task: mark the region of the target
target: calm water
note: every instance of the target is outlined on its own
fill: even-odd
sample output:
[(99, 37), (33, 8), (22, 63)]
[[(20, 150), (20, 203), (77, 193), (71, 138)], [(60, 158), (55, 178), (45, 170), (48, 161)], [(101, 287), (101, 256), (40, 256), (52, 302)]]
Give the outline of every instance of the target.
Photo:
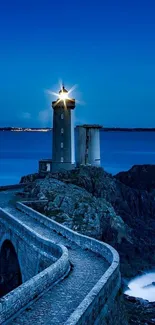
[[(44, 158), (52, 158), (52, 136), (51, 132), (4, 132), (0, 131), (0, 185), (13, 184), (18, 183), (22, 175), (37, 172), (38, 168), (38, 160)], [(101, 132), (101, 159), (104, 169), (114, 174), (120, 171), (129, 169), (133, 164), (155, 164), (155, 132)]]

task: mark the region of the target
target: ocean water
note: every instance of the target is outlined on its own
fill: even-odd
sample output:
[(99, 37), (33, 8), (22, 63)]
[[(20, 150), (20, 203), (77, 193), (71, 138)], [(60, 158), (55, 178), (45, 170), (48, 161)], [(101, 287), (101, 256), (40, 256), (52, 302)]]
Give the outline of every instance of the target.
[[(4, 132), (0, 131), (0, 185), (15, 184), (20, 181), (21, 176), (31, 173), (37, 172), (38, 168), (38, 160), (45, 158), (52, 158), (52, 132)], [(101, 164), (105, 170), (113, 174), (117, 174), (120, 171), (128, 170), (133, 164), (155, 164), (155, 132), (105, 132), (101, 131)]]
[(154, 302), (155, 300), (155, 272), (151, 272), (142, 275), (138, 277), (136, 277), (129, 282), (128, 286), (129, 290), (128, 288), (125, 292), (125, 294), (139, 298), (145, 299), (149, 301), (150, 302)]

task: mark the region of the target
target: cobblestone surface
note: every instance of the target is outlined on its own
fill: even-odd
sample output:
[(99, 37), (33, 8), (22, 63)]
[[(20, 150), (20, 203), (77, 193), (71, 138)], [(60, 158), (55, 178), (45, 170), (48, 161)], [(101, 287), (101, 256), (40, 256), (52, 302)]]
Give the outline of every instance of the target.
[(43, 294), (43, 296), (36, 301), (32, 305), (19, 315), (16, 319), (11, 321), (10, 324), (15, 325), (27, 325), (32, 323), (34, 325), (38, 324), (51, 325), (63, 325), (70, 315), (82, 301), (108, 268), (108, 263), (103, 258), (98, 256), (92, 252), (86, 250), (82, 250), (80, 247), (59, 235), (25, 214), (19, 211), (13, 206), (13, 202), (17, 200), (15, 196), (16, 191), (0, 192), (0, 206), (19, 219), (26, 225), (31, 226), (33, 229), (46, 238), (51, 240), (56, 243), (65, 245), (69, 251), (69, 259), (73, 266), (73, 268), (67, 278), (57, 284), (52, 288)]

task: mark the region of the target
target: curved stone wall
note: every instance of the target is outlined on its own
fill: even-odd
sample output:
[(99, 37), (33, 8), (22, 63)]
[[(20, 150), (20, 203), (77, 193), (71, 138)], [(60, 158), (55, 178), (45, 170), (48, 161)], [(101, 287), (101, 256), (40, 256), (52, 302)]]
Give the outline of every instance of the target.
[[(31, 202), (25, 202), (21, 203), (17, 202), (17, 208), (48, 227), (72, 241), (84, 249), (88, 249), (104, 257), (108, 261), (110, 266), (101, 278), (73, 313), (64, 325), (77, 325), (90, 324), (95, 325), (104, 324), (108, 324), (108, 318), (109, 310), (111, 310), (115, 300), (115, 298), (118, 293), (120, 286), (119, 258), (119, 256), (115, 249), (114, 249), (109, 245), (87, 236), (82, 235), (56, 222), (51, 220), (45, 216), (38, 212), (25, 205)], [(117, 324), (122, 324), (121, 322)]]
[[(4, 240), (9, 239), (13, 244), (18, 255), (20, 248), (20, 240), (25, 241), (26, 245), (30, 245), (30, 242), (33, 247), (33, 251), (51, 260), (51, 265), (38, 274), (36, 270), (36, 275), (32, 277), (17, 288), (12, 291), (0, 299), (0, 325), (20, 310), (31, 301), (37, 297), (46, 289), (63, 277), (68, 271), (69, 273), (70, 266), (68, 258), (68, 252), (67, 248), (62, 245), (58, 245), (49, 240), (47, 240), (40, 236), (34, 231), (28, 227), (24, 227), (21, 222), (7, 212), (0, 208), (0, 215), (1, 235), (3, 232), (3, 237), (1, 240), (1, 246)], [(29, 273), (27, 269), (26, 264), (22, 267), (20, 259), (19, 259), (21, 271)], [(36, 262), (36, 258), (34, 258), (34, 265)], [(54, 261), (52, 260), (54, 255)], [(32, 258), (36, 256), (33, 255)]]

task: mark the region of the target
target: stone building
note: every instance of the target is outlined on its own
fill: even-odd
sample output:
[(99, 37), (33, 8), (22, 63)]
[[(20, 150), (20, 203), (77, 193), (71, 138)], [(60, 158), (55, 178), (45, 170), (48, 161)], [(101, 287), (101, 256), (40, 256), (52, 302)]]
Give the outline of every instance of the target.
[(52, 102), (53, 114), (53, 130), (52, 153), (52, 159), (44, 159), (39, 161), (39, 173), (43, 176), (49, 172), (56, 172), (62, 170), (69, 170), (75, 168), (75, 145), (74, 140), (75, 136), (74, 131), (74, 117), (73, 117), (75, 105), (75, 99), (69, 98), (69, 94), (63, 85), (59, 92), (57, 100)]
[(52, 158), (52, 172), (58, 171), (62, 169), (69, 170), (75, 168), (75, 155), (74, 132), (74, 123), (73, 116), (74, 112), (73, 111), (75, 107), (75, 99), (68, 98), (68, 92), (63, 86), (59, 93), (59, 99), (52, 102), (52, 107), (54, 112), (53, 115), (53, 135)]
[(77, 131), (77, 166), (83, 165), (87, 165), (100, 166), (100, 130), (103, 126), (92, 124), (94, 125), (90, 125), (86, 124), (84, 125), (78, 126), (76, 127)]
[(89, 165), (100, 166), (100, 132), (101, 126), (93, 124), (94, 125), (85, 125), (77, 126), (76, 133), (76, 163), (75, 160), (75, 146), (74, 117), (75, 99), (69, 97), (69, 93), (63, 85), (59, 92), (57, 100), (52, 102), (53, 114), (53, 130), (52, 153), (52, 159), (44, 159), (39, 161), (39, 171), (40, 175), (45, 176), (49, 172), (58, 172), (62, 170), (70, 170), (81, 165)]

